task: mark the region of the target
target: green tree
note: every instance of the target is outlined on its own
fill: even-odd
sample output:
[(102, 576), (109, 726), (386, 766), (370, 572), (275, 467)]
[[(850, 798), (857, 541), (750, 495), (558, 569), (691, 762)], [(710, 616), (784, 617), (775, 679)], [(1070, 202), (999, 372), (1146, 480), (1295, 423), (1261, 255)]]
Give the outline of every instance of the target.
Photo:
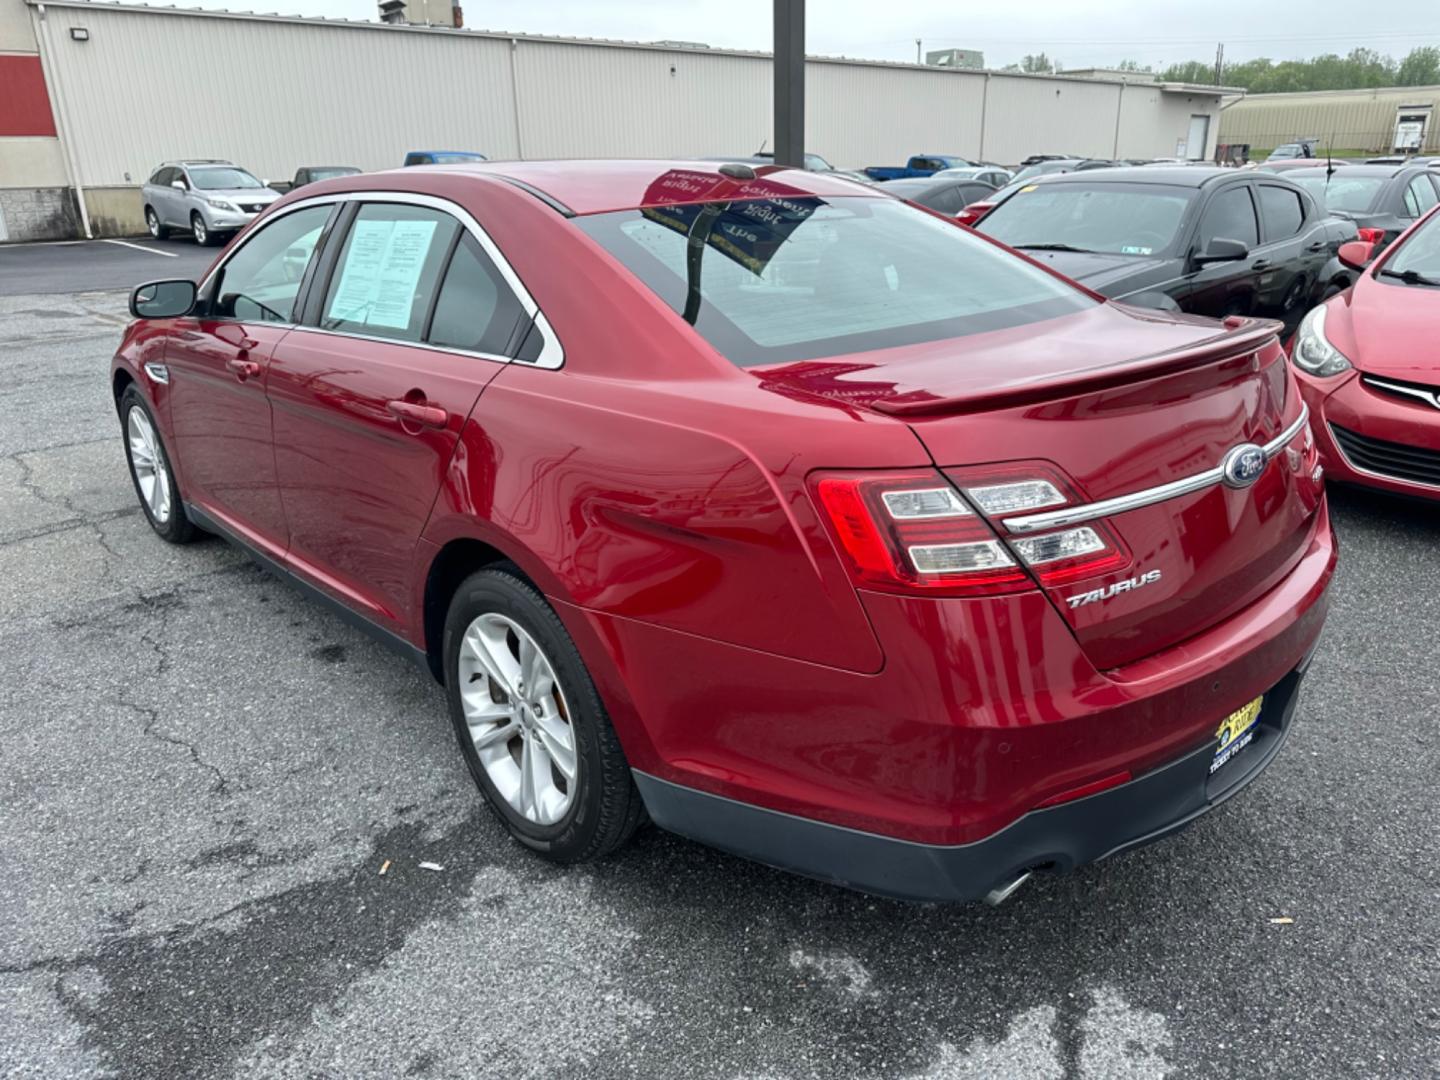
[(1188, 61), (1183, 63), (1173, 64), (1164, 69), (1159, 75), (1160, 81), (1189, 83), (1196, 84), (1214, 84), (1214, 65), (1204, 63), (1200, 61)]
[(1430, 46), (1423, 46), (1412, 49), (1400, 63), (1396, 75), (1396, 85), (1406, 86), (1440, 85), (1440, 47)]
[(1054, 65), (1043, 51), (1034, 55), (1028, 54), (1023, 57), (1020, 64), (1020, 70), (1029, 73), (1053, 73)]
[(1131, 59), (1124, 59), (1115, 66), (1114, 70), (1125, 72), (1144, 73), (1149, 73), (1153, 69), (1148, 65), (1142, 66), (1138, 61)]

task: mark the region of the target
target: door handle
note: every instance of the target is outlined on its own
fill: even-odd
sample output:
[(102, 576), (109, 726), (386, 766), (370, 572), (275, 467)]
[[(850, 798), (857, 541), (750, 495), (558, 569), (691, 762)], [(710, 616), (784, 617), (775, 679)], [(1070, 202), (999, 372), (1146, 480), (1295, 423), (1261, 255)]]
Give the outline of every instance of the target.
[(1324, 250), (1326, 245), (1322, 242), (1313, 242), (1306, 247), (1306, 251), (1314, 253)]
[(448, 424), (449, 414), (445, 409), (437, 406), (399, 399), (386, 401), (386, 406), (389, 412), (402, 421), (433, 428), (443, 428)]
[(1267, 260), (1261, 259), (1253, 263), (1251, 268), (1256, 271), (1262, 271), (1267, 270), (1271, 267), (1271, 263)]
[(237, 376), (240, 381), (257, 377), (261, 374), (261, 367), (259, 363), (238, 357), (233, 357), (226, 360), (226, 367)]

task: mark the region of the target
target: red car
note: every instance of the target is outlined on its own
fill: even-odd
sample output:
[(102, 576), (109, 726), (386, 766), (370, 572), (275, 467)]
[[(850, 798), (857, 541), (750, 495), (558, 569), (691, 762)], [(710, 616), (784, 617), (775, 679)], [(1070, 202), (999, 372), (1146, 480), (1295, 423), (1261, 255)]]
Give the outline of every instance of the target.
[(112, 378), (137, 492), (156, 532), (178, 543), (203, 530), (225, 535), (426, 666), (445, 685), (461, 749), (478, 786), (517, 839), (557, 862), (581, 861), (617, 848), (642, 819), (764, 862), (884, 895), (930, 899), (1001, 898), (1035, 868), (1065, 870), (1174, 831), (1237, 791), (1274, 758), (1291, 724), (1299, 684), (1322, 628), (1335, 549), (1304, 407), (1270, 322), (1179, 317), (1110, 304), (993, 241), (871, 189), (814, 173), (738, 165), (527, 161), (400, 171), (324, 181), (285, 197), (236, 239), (200, 282), (141, 286)]
[(1440, 209), (1434, 209), (1395, 240), (1371, 266), (1375, 245), (1357, 240), (1341, 247), (1340, 259), (1363, 271), (1352, 288), (1311, 311), (1302, 321), (1290, 346), (1303, 395), (1314, 418), (1322, 465), (1332, 480), (1375, 488), (1401, 495), (1440, 500), (1440, 319)]

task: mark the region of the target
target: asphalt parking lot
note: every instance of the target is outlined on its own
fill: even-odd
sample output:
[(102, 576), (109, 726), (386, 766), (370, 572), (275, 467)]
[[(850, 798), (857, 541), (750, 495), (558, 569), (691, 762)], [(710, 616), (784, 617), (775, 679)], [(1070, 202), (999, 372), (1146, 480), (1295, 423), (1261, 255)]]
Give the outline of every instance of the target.
[(877, 1078), (1419, 1077), (1440, 1075), (1440, 845), (1435, 828), (1440, 656), (1440, 512), (1351, 492), (1331, 495), (1343, 548), (1330, 621), (1286, 751), (1248, 791), (1176, 838), (1066, 878), (1038, 878), (1002, 907), (921, 907), (882, 901), (784, 875), (648, 829), (616, 859), (580, 870), (554, 870), (518, 849), (485, 812), (457, 754), (440, 691), (409, 667), (216, 540), (173, 549), (151, 535), (128, 482), (105, 370), (125, 320), (123, 291), (81, 291), (199, 270), (212, 254), (176, 242), (203, 259), (128, 252), (140, 267), (103, 270), (56, 247), (0, 250), (0, 728), (0, 1077), (712, 1077), (734, 1080)]
[(38, 244), (0, 245), (0, 296), (23, 294), (50, 295), (127, 287), (143, 281), (173, 277), (198, 279), (216, 256), (220, 249), (201, 247), (185, 236), (161, 241), (142, 238), (119, 240), (70, 241)]

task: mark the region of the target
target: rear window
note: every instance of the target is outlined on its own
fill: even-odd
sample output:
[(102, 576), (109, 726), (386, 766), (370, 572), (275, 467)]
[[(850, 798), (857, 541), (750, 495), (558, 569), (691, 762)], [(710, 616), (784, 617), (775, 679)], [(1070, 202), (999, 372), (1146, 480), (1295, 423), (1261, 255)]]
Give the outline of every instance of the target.
[[(733, 363), (744, 367), (839, 355), (951, 338), (1025, 324), (1081, 310), (1097, 302), (1045, 272), (926, 213), (887, 199), (774, 198), (648, 208), (579, 217), (577, 223)], [(700, 257), (687, 260), (692, 240)]]
[(1173, 245), (1185, 211), (1195, 197), (1196, 189), (1146, 184), (1068, 183), (1064, 182), (1024, 187), (984, 217), (977, 228), (1015, 248), (1061, 245), (1080, 251), (1144, 256), (1162, 253)]
[(1289, 178), (1300, 185), (1321, 205), (1329, 210), (1355, 213), (1364, 212), (1369, 209), (1387, 178), (1376, 176), (1346, 176), (1343, 171), (1338, 171), (1327, 179), (1324, 175), (1300, 177), (1292, 173)]

